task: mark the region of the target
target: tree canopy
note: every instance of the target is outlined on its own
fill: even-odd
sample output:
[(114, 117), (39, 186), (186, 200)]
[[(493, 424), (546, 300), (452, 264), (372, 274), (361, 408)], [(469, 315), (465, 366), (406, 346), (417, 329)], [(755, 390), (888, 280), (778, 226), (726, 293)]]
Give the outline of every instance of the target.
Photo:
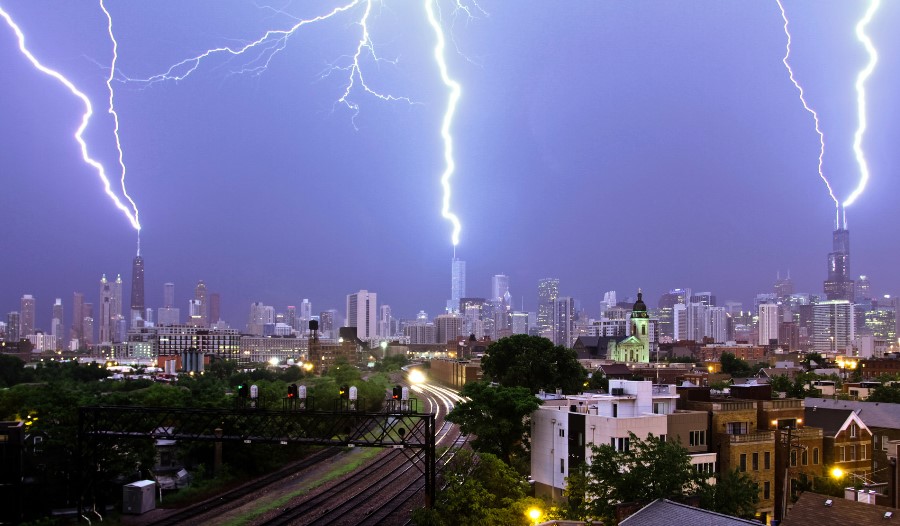
[(527, 436), (530, 426), (530, 416), (542, 403), (527, 388), (517, 387), (493, 386), (486, 382), (467, 383), (461, 393), (470, 400), (455, 406), (446, 419), (458, 425), (464, 434), (474, 434), (476, 438), (472, 442), (472, 446), (476, 451), (495, 455), (508, 464), (512, 462), (514, 456), (526, 452), (528, 448)]
[(567, 394), (579, 393), (583, 388), (588, 374), (577, 360), (577, 352), (562, 346), (556, 346), (547, 338), (520, 334), (504, 338), (492, 343), (487, 349), (481, 363), (485, 376), (506, 387), (524, 387), (535, 393), (542, 389), (553, 392), (557, 387)]
[(748, 362), (742, 359), (738, 358), (732, 353), (725, 352), (719, 357), (723, 372), (729, 374), (733, 377), (746, 377), (752, 375), (754, 372)]
[(526, 515), (526, 510), (533, 505), (543, 510), (545, 518), (553, 518), (552, 511), (543, 501), (528, 497), (529, 486), (516, 471), (496, 457), (487, 453), (477, 454), (461, 448), (453, 457), (443, 471), (444, 488), (437, 496), (433, 509), (417, 510), (413, 518), (418, 526), (497, 526), (518, 525), (525, 526), (531, 523)]
[(626, 449), (618, 450), (607, 444), (592, 447), (591, 461), (588, 465), (573, 466), (567, 479), (567, 514), (570, 519), (600, 519), (606, 524), (615, 524), (616, 509), (619, 503), (648, 503), (660, 497), (680, 501), (692, 496), (699, 496), (702, 507), (722, 513), (745, 517), (754, 515), (758, 498), (758, 487), (746, 474), (736, 473), (725, 474), (719, 479), (720, 484), (712, 485), (707, 482), (708, 475), (693, 470), (687, 450), (678, 443), (668, 442), (651, 434), (644, 440), (630, 432)]

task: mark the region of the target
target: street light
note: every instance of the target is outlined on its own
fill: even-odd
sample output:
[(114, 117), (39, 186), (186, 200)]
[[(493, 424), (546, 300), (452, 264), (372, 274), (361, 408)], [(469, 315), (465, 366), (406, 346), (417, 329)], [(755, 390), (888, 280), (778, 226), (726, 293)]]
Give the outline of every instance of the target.
[(532, 507), (527, 510), (526, 514), (528, 518), (532, 520), (534, 524), (538, 524), (538, 522), (542, 515), (542, 511), (536, 507)]
[[(836, 479), (842, 479), (845, 475), (849, 475), (854, 478), (859, 480), (862, 484), (863, 488), (868, 487), (874, 483), (870, 480), (858, 474), (852, 472), (848, 472), (836, 466), (830, 472), (831, 476)], [(859, 501), (859, 490), (856, 488), (854, 488), (854, 492), (855, 500)]]

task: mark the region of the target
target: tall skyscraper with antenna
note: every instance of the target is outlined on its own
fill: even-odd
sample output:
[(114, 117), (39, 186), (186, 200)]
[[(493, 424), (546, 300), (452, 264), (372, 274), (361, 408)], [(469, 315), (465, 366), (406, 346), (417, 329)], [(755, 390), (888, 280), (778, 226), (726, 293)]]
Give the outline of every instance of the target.
[(828, 254), (827, 262), (828, 266), (828, 277), (824, 282), (824, 290), (827, 300), (846, 300), (853, 304), (855, 297), (855, 282), (850, 277), (850, 243), (849, 232), (845, 226), (839, 226), (833, 233), (833, 251)]
[(460, 312), (460, 298), (466, 297), (466, 262), (455, 257), (451, 261), (451, 297), (447, 305), (447, 312), (452, 313), (456, 313)]
[(132, 327), (136, 326), (140, 320), (143, 320), (145, 313), (144, 286), (144, 260), (139, 254), (133, 259), (132, 270), (131, 295), (131, 302), (130, 321)]

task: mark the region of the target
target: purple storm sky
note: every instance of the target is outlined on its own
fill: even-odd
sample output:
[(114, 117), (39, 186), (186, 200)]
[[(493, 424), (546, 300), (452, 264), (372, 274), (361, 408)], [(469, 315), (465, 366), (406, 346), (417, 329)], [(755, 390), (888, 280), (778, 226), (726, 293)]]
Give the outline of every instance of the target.
[[(642, 287), (652, 305), (670, 287), (689, 287), (747, 303), (758, 292), (770, 292), (777, 271), (790, 271), (798, 291), (821, 293), (835, 209), (817, 172), (818, 138), (782, 63), (786, 41), (776, 1), (484, 2), (476, 19), (456, 21), (448, 57), (449, 74), (463, 85), (453, 129), (457, 165), (451, 207), (463, 221), (458, 256), (468, 262), (468, 296), (489, 296), (492, 274), (508, 273), (515, 305), (535, 310), (538, 278), (559, 277), (561, 294), (577, 297), (594, 317), (605, 290), (617, 290), (621, 299)], [(253, 300), (283, 308), (309, 298), (318, 311), (344, 307), (345, 294), (366, 288), (403, 318), (422, 310), (438, 315), (450, 293), (451, 225), (440, 216), (443, 149), (439, 131), (448, 94), (432, 58), (435, 39), (421, 2), (387, 0), (372, 13), (368, 28), (380, 55), (396, 63), (363, 63), (371, 87), (418, 103), (385, 102), (355, 90), (359, 114), (334, 104), (345, 88), (346, 75), (320, 76), (327, 66), (356, 49), (360, 8), (299, 30), (261, 75), (234, 75), (242, 61), (211, 60), (184, 81), (146, 86), (115, 82), (129, 192), (140, 208), (148, 306), (161, 306), (163, 282), (176, 282), (177, 301), (183, 312), (198, 280), (222, 295), (223, 317), (242, 328)], [(55, 80), (35, 70), (18, 51), (13, 31), (0, 23), (0, 222), (4, 234), (0, 305), (4, 318), (26, 293), (37, 297), (38, 326), (48, 328), (52, 299), (63, 297), (68, 325), (73, 290), (97, 301), (100, 275), (121, 273), (128, 284), (137, 234), (104, 194), (95, 173), (84, 164), (72, 135), (81, 118), (82, 104)], [(863, 142), (872, 175), (868, 188), (848, 211), (853, 275), (868, 274), (876, 293), (900, 293), (898, 105), (900, 81), (900, 3), (884, 2), (867, 30), (881, 55), (867, 86), (869, 128)], [(281, 13), (248, 0), (108, 2), (119, 47), (118, 70), (132, 77), (148, 77), (209, 48), (257, 39), (266, 29), (290, 27), (295, 19), (328, 11), (332, 2), (280, 2)], [(809, 102), (819, 112), (826, 143), (824, 170), (843, 199), (860, 180), (851, 144), (857, 125), (855, 80), (869, 58), (853, 32), (869, 1), (785, 1), (793, 36), (792, 64)], [(27, 35), (27, 45), (40, 61), (59, 70), (92, 98), (98, 113), (86, 134), (92, 152), (114, 172), (115, 152), (105, 90), (112, 48), (98, 1), (0, 0)], [(451, 29), (450, 2), (443, 1), (445, 30)]]

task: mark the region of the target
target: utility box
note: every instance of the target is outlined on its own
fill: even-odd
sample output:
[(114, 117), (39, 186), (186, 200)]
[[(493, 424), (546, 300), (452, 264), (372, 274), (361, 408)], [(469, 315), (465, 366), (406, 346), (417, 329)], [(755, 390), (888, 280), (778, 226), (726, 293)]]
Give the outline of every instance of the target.
[(143, 480), (128, 484), (123, 486), (123, 503), (122, 510), (123, 514), (141, 514), (155, 509), (156, 500), (155, 496), (156, 482), (151, 480)]

